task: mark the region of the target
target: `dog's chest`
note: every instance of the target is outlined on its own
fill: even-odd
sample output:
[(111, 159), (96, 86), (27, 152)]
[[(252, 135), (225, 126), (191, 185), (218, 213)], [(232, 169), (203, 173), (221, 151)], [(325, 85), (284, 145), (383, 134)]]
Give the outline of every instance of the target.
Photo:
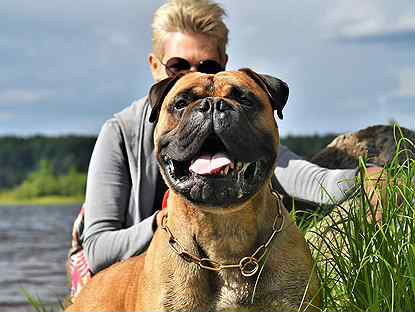
[(217, 294), (216, 299), (213, 305), (214, 307), (214, 311), (220, 311), (224, 310), (228, 308), (233, 308), (246, 305), (250, 302), (253, 290), (253, 282), (245, 280), (241, 277), (237, 278), (233, 277), (234, 278), (228, 278), (218, 285)]
[(164, 309), (171, 311), (202, 311), (211, 312), (228, 311), (243, 306), (249, 305), (254, 287), (255, 279), (246, 279), (239, 274), (226, 274), (226, 276), (232, 275), (232, 278), (223, 278), (222, 274), (216, 272), (206, 271), (194, 279), (188, 277), (180, 281), (173, 279), (178, 275), (170, 275), (173, 277), (170, 283), (166, 283), (169, 287), (161, 302)]

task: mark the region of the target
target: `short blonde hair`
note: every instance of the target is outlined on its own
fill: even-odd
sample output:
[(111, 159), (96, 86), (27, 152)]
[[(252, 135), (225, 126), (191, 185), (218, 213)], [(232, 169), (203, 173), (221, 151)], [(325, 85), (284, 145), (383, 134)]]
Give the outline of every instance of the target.
[(167, 35), (172, 32), (191, 33), (203, 34), (214, 38), (217, 42), (220, 57), (225, 60), (226, 50), (226, 46), (228, 42), (228, 29), (222, 19), (226, 14), (223, 8), (218, 4), (209, 0), (169, 0), (154, 13), (152, 27), (153, 35), (152, 39), (153, 51), (158, 57), (162, 58), (164, 53), (164, 42)]

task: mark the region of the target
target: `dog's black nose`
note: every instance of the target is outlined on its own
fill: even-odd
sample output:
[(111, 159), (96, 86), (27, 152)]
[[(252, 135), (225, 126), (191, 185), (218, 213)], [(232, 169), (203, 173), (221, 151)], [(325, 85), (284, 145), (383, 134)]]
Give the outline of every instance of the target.
[(224, 100), (223, 99), (219, 99), (216, 103), (216, 110), (220, 112), (224, 112), (228, 110), (232, 110), (232, 109), (231, 105)]
[(204, 98), (200, 104), (200, 108), (199, 106), (200, 111), (205, 112), (209, 111), (211, 106), (212, 99), (208, 98)]
[(213, 109), (219, 112), (223, 112), (228, 111), (233, 109), (231, 105), (225, 100), (221, 98), (219, 98), (207, 97), (202, 100), (198, 108), (201, 112), (207, 112), (211, 110), (209, 109)]

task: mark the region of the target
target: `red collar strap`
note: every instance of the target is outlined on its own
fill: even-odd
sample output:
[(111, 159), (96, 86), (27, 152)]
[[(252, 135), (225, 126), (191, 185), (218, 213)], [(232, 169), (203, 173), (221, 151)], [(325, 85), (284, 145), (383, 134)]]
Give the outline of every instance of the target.
[(169, 190), (167, 190), (164, 195), (162, 203), (162, 209), (167, 209), (167, 203), (169, 195)]

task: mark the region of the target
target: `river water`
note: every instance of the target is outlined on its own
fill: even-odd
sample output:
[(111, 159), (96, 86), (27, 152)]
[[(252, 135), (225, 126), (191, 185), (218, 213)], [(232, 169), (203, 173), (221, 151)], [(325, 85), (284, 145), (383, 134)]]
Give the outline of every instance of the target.
[(24, 296), (22, 289), (24, 289), (47, 305), (55, 305), (65, 297), (68, 293), (65, 265), (71, 237), (71, 227), (80, 206), (0, 206), (0, 312), (14, 312), (33, 311)]

